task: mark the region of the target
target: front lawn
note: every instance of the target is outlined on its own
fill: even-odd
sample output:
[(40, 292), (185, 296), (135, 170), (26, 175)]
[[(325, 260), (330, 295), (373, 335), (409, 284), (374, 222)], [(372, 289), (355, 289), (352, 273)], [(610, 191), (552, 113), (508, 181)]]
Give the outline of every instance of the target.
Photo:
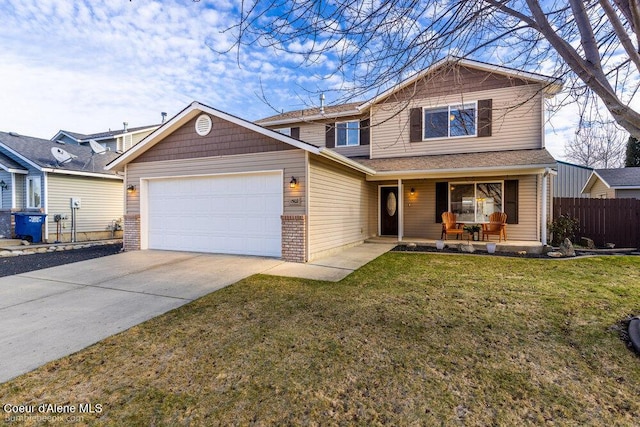
[(80, 422), (119, 426), (176, 425), (412, 425), (640, 425), (640, 358), (633, 354), (619, 337), (619, 321), (640, 312), (640, 257), (602, 257), (565, 261), (450, 255), (388, 253), (337, 284), (266, 276), (254, 276), (0, 386), (0, 404), (101, 404), (102, 413), (84, 414)]

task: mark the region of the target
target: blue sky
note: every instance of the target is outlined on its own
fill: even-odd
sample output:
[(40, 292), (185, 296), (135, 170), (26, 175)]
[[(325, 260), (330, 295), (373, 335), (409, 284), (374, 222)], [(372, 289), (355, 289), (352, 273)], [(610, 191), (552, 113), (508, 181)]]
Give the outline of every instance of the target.
[[(239, 0), (190, 1), (112, 0), (104, 2), (55, 0), (0, 0), (3, 28), (0, 35), (0, 129), (49, 139), (60, 129), (89, 133), (121, 128), (125, 121), (132, 127), (158, 123), (164, 110), (171, 117), (195, 100), (250, 120), (274, 114), (273, 108), (287, 110), (303, 108), (316, 101), (315, 90), (328, 90), (340, 84), (336, 77), (324, 78), (335, 64), (329, 60), (312, 67), (300, 67), (301, 58), (290, 54), (277, 54), (257, 47), (243, 48), (239, 62), (235, 51), (225, 54), (216, 53), (229, 50), (233, 42), (233, 35), (221, 31), (235, 22), (233, 11)], [(574, 112), (569, 108), (554, 117), (546, 136), (547, 146), (556, 158), (562, 158), (564, 141), (572, 136)], [(271, 106), (260, 99), (264, 96)]]

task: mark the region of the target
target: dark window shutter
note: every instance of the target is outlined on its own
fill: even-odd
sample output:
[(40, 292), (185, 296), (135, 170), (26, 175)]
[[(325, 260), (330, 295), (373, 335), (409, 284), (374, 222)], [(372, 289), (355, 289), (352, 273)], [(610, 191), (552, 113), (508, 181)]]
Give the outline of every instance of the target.
[(410, 142), (419, 142), (423, 140), (422, 133), (422, 108), (410, 108)]
[(504, 210), (507, 215), (507, 224), (518, 224), (518, 188), (519, 180), (505, 180), (504, 183), (504, 195), (503, 193)]
[(435, 204), (436, 208), (435, 215), (435, 223), (442, 223), (442, 213), (447, 212), (448, 210), (448, 182), (436, 182), (435, 194)]
[(292, 127), (290, 130), (290, 134), (292, 138), (299, 139), (300, 139), (300, 127)]
[(335, 123), (331, 123), (326, 125), (325, 140), (325, 146), (328, 148), (335, 148)]
[(491, 98), (486, 100), (479, 100), (477, 104), (478, 106), (478, 129), (477, 133), (478, 137), (488, 137), (492, 135), (492, 102)]
[(360, 130), (359, 137), (360, 139), (359, 144), (362, 145), (370, 145), (370, 119), (365, 119), (361, 121), (360, 122)]

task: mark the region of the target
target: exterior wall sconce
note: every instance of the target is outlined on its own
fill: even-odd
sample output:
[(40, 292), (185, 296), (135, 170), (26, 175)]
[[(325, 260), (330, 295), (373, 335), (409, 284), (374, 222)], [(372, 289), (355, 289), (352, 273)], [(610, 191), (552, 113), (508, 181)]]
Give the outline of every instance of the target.
[(415, 195), (415, 189), (416, 188), (412, 187), (410, 189), (410, 195), (413, 195), (411, 196)]
[(291, 180), (289, 184), (289, 187), (292, 189), (296, 188), (298, 183), (297, 179), (293, 176), (292, 175)]
[(8, 188), (8, 184), (3, 181), (5, 180), (1, 180), (0, 183), (0, 189), (5, 190), (9, 189)]
[(136, 186), (132, 184), (127, 187), (127, 192), (131, 193), (135, 192), (136, 188)]

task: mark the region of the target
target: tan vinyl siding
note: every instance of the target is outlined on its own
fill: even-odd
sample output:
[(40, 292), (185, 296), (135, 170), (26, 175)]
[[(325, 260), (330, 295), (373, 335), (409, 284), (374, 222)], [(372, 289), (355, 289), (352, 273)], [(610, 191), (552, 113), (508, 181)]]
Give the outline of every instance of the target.
[[(441, 234), (441, 224), (436, 222), (435, 213), (435, 183), (446, 180), (408, 180), (403, 182), (404, 218), (404, 239), (409, 241), (411, 237), (418, 238), (439, 239)], [(507, 225), (508, 240), (526, 240), (535, 241), (539, 240), (539, 219), (538, 210), (537, 179), (535, 175), (504, 177), (506, 176), (489, 177), (478, 179), (453, 179), (446, 181), (450, 183), (459, 182), (489, 182), (502, 181), (508, 179), (517, 179), (519, 183), (519, 223)], [(415, 195), (411, 197), (410, 190), (412, 186), (416, 189)]]
[(49, 228), (49, 233), (55, 237), (56, 225), (53, 218), (57, 214), (65, 214), (69, 218), (64, 222), (68, 227), (62, 231), (69, 234), (71, 225), (71, 212), (70, 201), (71, 197), (77, 197), (81, 199), (81, 207), (77, 212), (77, 233), (100, 231), (106, 231), (111, 222), (122, 218), (124, 210), (123, 191), (123, 182), (119, 180), (84, 177), (48, 173), (48, 213), (47, 220)]
[(310, 259), (314, 259), (324, 252), (347, 245), (360, 242), (370, 236), (370, 203), (375, 194), (372, 183), (366, 182), (363, 174), (351, 170), (311, 156), (309, 170), (310, 185), (309, 190), (309, 219), (308, 217)]
[[(420, 99), (412, 99), (406, 102), (376, 104), (372, 109), (372, 158), (445, 154), (543, 148), (542, 131), (542, 98), (540, 85), (524, 85), (518, 86)], [(418, 142), (409, 143), (409, 108), (433, 107), (466, 102), (478, 101), (485, 99), (492, 99), (492, 137), (469, 137), (434, 139)]]
[(615, 198), (615, 190), (609, 188), (598, 178), (592, 187), (591, 186), (590, 195), (591, 198)]
[[(133, 185), (140, 189), (140, 178), (151, 178), (208, 175), (234, 173), (283, 170), (284, 208), (284, 215), (304, 215), (306, 202), (304, 197), (306, 184), (305, 169), (305, 152), (301, 150), (286, 150), (288, 151), (237, 155), (218, 157), (209, 157), (188, 159), (133, 163), (128, 164), (126, 168), (127, 181), (126, 185)], [(140, 191), (127, 194), (126, 214), (140, 214)], [(297, 188), (291, 190), (289, 185), (292, 175), (296, 177), (298, 184)]]
[[(300, 130), (300, 139), (315, 146), (324, 147), (326, 146), (326, 123), (313, 122), (309, 122), (299, 124)], [(369, 156), (370, 152), (370, 145), (361, 145), (363, 146), (339, 147), (334, 147), (333, 150), (347, 157), (365, 156)], [(367, 117), (363, 117), (356, 118), (340, 118), (339, 121), (362, 120)], [(327, 123), (334, 123), (333, 121)]]

